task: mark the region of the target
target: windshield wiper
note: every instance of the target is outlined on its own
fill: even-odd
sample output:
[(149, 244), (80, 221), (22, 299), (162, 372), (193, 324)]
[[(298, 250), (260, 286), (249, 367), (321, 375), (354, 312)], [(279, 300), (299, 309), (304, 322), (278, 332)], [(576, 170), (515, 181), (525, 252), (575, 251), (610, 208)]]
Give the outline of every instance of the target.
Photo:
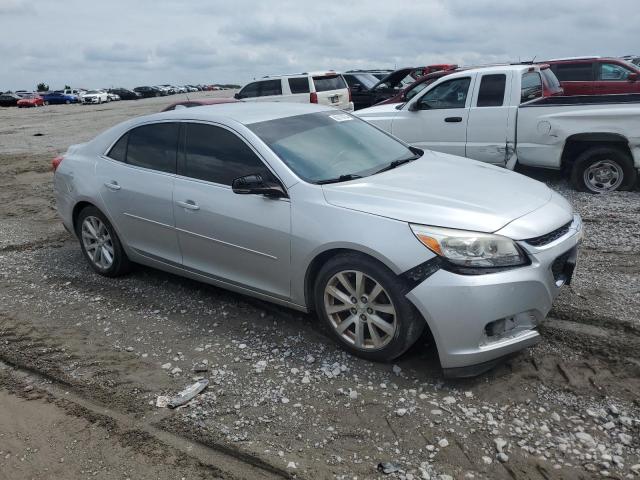
[(315, 182), (315, 183), (319, 185), (326, 184), (336, 183), (362, 178), (362, 176), (361, 175), (353, 174), (345, 174), (335, 178), (322, 180)]
[(395, 160), (391, 162), (391, 163), (379, 170), (374, 173), (376, 174), (381, 173), (395, 168), (402, 165), (410, 162), (416, 160), (422, 156), (417, 154), (413, 156), (408, 158)]

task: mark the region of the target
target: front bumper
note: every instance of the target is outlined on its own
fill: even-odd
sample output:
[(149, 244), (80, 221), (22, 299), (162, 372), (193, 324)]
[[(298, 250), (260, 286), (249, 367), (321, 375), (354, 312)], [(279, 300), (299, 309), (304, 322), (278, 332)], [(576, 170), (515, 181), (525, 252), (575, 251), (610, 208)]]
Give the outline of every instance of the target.
[[(575, 253), (583, 235), (581, 218), (576, 214), (566, 235), (542, 247), (534, 247), (523, 241), (518, 242), (531, 258), (531, 265), (500, 272), (481, 275), (464, 275), (438, 270), (410, 291), (407, 296), (427, 321), (435, 340), (443, 369), (455, 372), (470, 366), (492, 365), (492, 361), (533, 345), (540, 340), (536, 328), (548, 313), (562, 286), (570, 281), (575, 263)], [(481, 373), (476, 369), (470, 369), (474, 373)]]
[(82, 103), (87, 104), (96, 104), (100, 103), (100, 101), (99, 97), (92, 97), (86, 98), (88, 97), (83, 97), (82, 99)]

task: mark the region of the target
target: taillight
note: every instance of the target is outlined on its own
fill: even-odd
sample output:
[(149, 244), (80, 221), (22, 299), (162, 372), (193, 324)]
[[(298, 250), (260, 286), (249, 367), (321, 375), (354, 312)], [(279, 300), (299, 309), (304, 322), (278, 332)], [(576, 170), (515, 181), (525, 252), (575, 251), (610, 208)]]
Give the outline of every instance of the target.
[(348, 101), (351, 102), (352, 102), (352, 93), (350, 88), (348, 88)]
[(55, 172), (64, 158), (63, 156), (58, 156), (54, 158), (51, 163), (53, 172), (55, 173)]
[(318, 104), (318, 97), (316, 92), (311, 92), (310, 95), (310, 103)]

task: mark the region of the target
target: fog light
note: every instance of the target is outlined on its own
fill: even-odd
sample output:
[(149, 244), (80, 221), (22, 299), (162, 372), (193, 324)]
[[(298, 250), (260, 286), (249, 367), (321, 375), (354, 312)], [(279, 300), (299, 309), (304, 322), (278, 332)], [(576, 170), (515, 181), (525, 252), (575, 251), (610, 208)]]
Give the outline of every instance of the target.
[(515, 321), (515, 317), (511, 316), (511, 317), (502, 318), (489, 323), (485, 327), (485, 332), (488, 337), (500, 336), (511, 330), (515, 328), (516, 323)]

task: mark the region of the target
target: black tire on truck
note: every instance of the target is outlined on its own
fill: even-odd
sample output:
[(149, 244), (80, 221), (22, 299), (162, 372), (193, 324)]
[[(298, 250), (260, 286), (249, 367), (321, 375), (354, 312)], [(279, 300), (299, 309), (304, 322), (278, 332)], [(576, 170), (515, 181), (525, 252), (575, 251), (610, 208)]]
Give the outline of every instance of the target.
[(616, 146), (599, 146), (587, 149), (576, 158), (571, 171), (570, 180), (573, 187), (577, 190), (592, 193), (605, 193), (613, 191), (631, 190), (637, 181), (637, 173), (634, 167), (632, 157), (623, 149)]

